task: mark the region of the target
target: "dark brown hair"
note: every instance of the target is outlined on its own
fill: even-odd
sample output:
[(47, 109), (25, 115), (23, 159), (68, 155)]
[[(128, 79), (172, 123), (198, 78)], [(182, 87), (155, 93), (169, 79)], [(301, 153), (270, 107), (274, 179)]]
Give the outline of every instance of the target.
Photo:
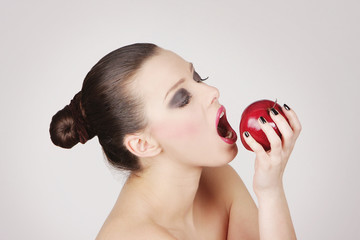
[(137, 43), (120, 48), (104, 56), (98, 63), (94, 65), (85, 78), (80, 92), (76, 94), (69, 104), (55, 114), (52, 118), (50, 126), (50, 134), (52, 142), (56, 145), (65, 148), (71, 148), (79, 142), (83, 143), (97, 135), (98, 139), (107, 158), (112, 165), (118, 168), (128, 170), (135, 171), (140, 169), (138, 158), (127, 150), (123, 143), (124, 135), (137, 132), (144, 129), (147, 123), (144, 115), (143, 102), (141, 96), (137, 96), (131, 84), (134, 76), (145, 61), (156, 54), (158, 49), (157, 45), (146, 43)]

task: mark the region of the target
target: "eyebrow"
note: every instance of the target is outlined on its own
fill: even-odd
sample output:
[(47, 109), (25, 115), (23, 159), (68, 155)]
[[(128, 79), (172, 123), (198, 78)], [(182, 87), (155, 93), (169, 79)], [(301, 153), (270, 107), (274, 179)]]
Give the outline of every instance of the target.
[[(182, 78), (177, 82), (169, 89), (164, 98), (164, 102), (166, 98), (169, 93), (174, 90), (185, 81), (185, 78)], [(192, 63), (190, 63), (190, 72), (193, 72), (194, 68)]]

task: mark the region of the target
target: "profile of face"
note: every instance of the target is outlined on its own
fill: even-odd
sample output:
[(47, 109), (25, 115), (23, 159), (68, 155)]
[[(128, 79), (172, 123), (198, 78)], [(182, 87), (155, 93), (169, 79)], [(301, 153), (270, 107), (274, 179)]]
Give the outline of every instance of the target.
[(194, 68), (192, 63), (186, 61), (176, 54), (170, 51), (160, 48), (158, 53), (145, 62), (134, 78), (135, 82), (134, 88), (136, 92), (143, 100), (145, 109), (145, 113), (148, 123), (147, 127), (143, 132), (142, 138), (147, 140), (146, 144), (136, 147), (140, 140), (135, 138), (128, 138), (129, 144), (140, 158), (152, 158), (152, 159), (164, 157), (169, 158), (178, 163), (193, 166), (218, 166), (223, 165), (233, 160), (238, 151), (236, 143), (229, 144), (220, 137), (217, 128), (217, 121), (221, 105), (219, 102), (219, 93), (218, 89), (203, 82), (201, 78)]

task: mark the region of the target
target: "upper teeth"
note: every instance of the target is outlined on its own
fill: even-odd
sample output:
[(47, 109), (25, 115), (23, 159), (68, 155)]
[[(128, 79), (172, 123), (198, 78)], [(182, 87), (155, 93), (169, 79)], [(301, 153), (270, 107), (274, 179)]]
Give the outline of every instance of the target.
[(224, 112), (222, 112), (220, 116), (220, 118), (224, 116)]

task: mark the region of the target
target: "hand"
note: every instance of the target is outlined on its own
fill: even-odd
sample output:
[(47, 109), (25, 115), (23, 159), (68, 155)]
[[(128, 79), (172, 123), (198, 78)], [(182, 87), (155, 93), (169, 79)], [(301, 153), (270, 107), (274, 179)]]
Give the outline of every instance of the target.
[(282, 189), (282, 179), (285, 168), (296, 141), (302, 129), (301, 125), (294, 111), (290, 109), (287, 111), (283, 106), (282, 109), (289, 121), (290, 126), (284, 117), (280, 114), (276, 115), (270, 113), (271, 117), (277, 126), (282, 135), (281, 139), (267, 122), (264, 125), (260, 120), (258, 120), (262, 129), (266, 135), (270, 143), (271, 149), (266, 152), (262, 146), (250, 135), (248, 137), (244, 136), (245, 141), (256, 154), (255, 165), (255, 173), (253, 183), (254, 190), (257, 195), (266, 192)]

